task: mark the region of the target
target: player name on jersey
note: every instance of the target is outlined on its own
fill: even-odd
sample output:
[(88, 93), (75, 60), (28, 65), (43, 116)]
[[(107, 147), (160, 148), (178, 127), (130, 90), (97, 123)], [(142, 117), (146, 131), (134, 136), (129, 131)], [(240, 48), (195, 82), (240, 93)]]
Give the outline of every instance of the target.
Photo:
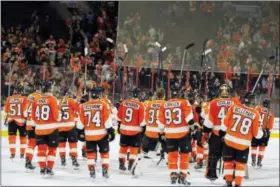
[(235, 103), (233, 101), (223, 100), (222, 101), (218, 101), (217, 104), (217, 106), (231, 106)]
[(127, 107), (136, 108), (134, 109), (139, 109), (140, 106), (138, 104), (130, 102), (124, 102), (123, 105)]
[(13, 98), (10, 102), (10, 103), (14, 103), (23, 102), (23, 99), (21, 98)]
[(45, 99), (39, 99), (37, 103), (40, 104), (47, 104), (49, 102)]
[(160, 104), (152, 104), (151, 107), (152, 108), (156, 109), (160, 108)]
[(176, 102), (178, 101), (174, 102), (169, 102), (165, 104), (164, 103), (164, 108), (173, 107), (179, 107), (180, 106), (180, 102)]
[(251, 119), (254, 119), (256, 115), (250, 111), (243, 109), (244, 108), (235, 107), (234, 110), (234, 112), (238, 113), (247, 117)]
[(84, 105), (84, 110), (89, 110), (93, 109), (102, 110), (102, 105), (100, 104), (91, 104), (93, 105), (90, 104), (85, 106)]

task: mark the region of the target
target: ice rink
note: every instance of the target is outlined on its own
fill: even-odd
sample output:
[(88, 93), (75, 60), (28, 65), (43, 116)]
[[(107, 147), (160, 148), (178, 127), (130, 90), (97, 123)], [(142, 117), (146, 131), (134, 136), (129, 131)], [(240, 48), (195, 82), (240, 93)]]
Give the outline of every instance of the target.
[[(39, 173), (39, 168), (36, 162), (36, 155), (33, 162), (36, 166), (35, 173), (26, 173), (24, 166), (25, 160), (19, 158), (19, 154), (16, 155), (17, 158), (12, 161), (9, 158), (9, 149), (7, 137), (2, 137), (1, 156), (2, 165), (1, 172), (2, 178), (1, 185), (6, 186), (71, 186), (106, 186), (110, 185), (115, 186), (168, 186), (170, 183), (167, 166), (162, 162), (161, 166), (156, 166), (157, 159), (149, 165), (149, 169), (143, 175), (138, 178), (134, 178), (127, 174), (120, 174), (118, 170), (118, 147), (119, 137), (117, 136), (115, 141), (111, 145), (110, 156), (111, 154), (111, 159), (110, 178), (106, 181), (103, 180), (101, 176), (101, 169), (99, 164), (97, 167), (97, 175), (95, 180), (93, 182), (89, 177), (86, 161), (79, 156), (80, 170), (77, 171), (72, 169), (72, 164), (70, 158), (68, 158), (66, 167), (60, 166), (60, 160), (58, 156), (57, 159), (54, 170), (55, 174), (52, 178), (43, 178)], [(262, 169), (256, 169), (249, 166), (249, 171), (250, 179), (244, 181), (243, 186), (279, 186), (279, 139), (272, 138), (266, 151)], [(193, 169), (194, 165), (190, 163), (190, 174), (189, 179), (191, 183), (191, 186), (221, 186), (225, 184), (221, 177), (213, 183), (212, 183), (204, 178), (204, 172), (198, 172)], [(81, 154), (80, 149), (81, 145), (79, 145), (79, 154)], [(19, 147), (16, 152), (19, 153)]]

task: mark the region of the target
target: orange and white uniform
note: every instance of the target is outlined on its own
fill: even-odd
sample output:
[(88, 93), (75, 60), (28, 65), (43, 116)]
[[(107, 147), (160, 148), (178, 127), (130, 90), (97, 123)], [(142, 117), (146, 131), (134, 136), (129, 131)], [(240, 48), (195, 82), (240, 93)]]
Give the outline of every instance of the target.
[[(173, 146), (173, 144), (168, 142), (167, 140), (168, 158), (168, 166), (171, 176), (175, 171), (177, 174), (178, 168), (178, 164), (180, 169), (180, 175), (182, 174), (185, 179), (187, 176), (187, 171), (189, 167), (189, 163), (191, 147), (191, 138), (189, 138), (189, 143), (186, 139), (182, 139), (185, 143), (184, 146), (184, 150), (182, 150), (182, 146), (179, 145), (178, 141), (179, 141), (182, 141), (181, 138), (185, 138), (190, 132), (189, 124), (194, 118), (192, 107), (188, 101), (183, 99), (172, 99), (168, 101), (161, 105), (159, 112), (159, 116), (157, 122), (160, 129), (164, 129), (165, 137), (172, 142), (177, 141)], [(180, 153), (178, 152), (180, 148)]]
[(228, 109), (232, 106), (237, 102), (236, 99), (226, 98), (216, 98), (209, 103), (209, 108), (208, 119), (204, 124), (207, 128), (212, 129), (212, 133), (216, 135), (217, 136), (219, 136), (219, 132), (221, 127), (221, 121), (225, 116), (227, 113)]
[(274, 114), (267, 108), (260, 105), (255, 108), (258, 112), (259, 112), (261, 120), (261, 125), (262, 129), (264, 129), (268, 128), (270, 132), (273, 128), (274, 122)]
[(145, 125), (144, 114), (144, 104), (137, 100), (131, 99), (126, 99), (122, 101), (118, 110), (118, 115), (117, 113), (118, 121), (120, 121), (121, 122), (120, 131), (122, 135), (124, 135), (131, 136), (136, 135), (142, 132), (142, 130), (141, 126), (143, 126)]
[[(139, 101), (135, 99), (124, 99), (120, 104), (117, 115), (117, 119), (120, 124), (120, 128), (119, 126), (121, 137), (121, 141), (122, 141), (122, 137), (124, 137), (128, 136), (134, 138), (138, 141), (140, 133), (143, 131), (142, 127), (145, 126), (145, 113), (144, 115), (145, 109), (144, 104)], [(129, 162), (131, 165), (136, 159), (138, 154), (139, 148), (139, 147), (123, 145), (122, 142), (120, 148), (119, 153), (119, 160), (122, 164), (126, 164), (125, 163), (127, 156), (128, 151), (130, 151)], [(130, 142), (126, 142), (126, 144), (130, 144)]]
[(68, 131), (75, 127), (75, 119), (77, 115), (76, 113), (79, 111), (79, 106), (77, 102), (72, 98), (67, 98), (62, 100), (63, 103), (60, 104), (61, 108), (62, 111), (63, 109), (64, 115), (61, 120), (59, 124), (59, 132), (64, 131)]
[(229, 110), (223, 121), (222, 130), (227, 132), (224, 138), (226, 144), (229, 146), (238, 150), (244, 150), (250, 147), (252, 138), (255, 137), (258, 139), (262, 137), (263, 136), (263, 132), (260, 127), (260, 117), (259, 113), (255, 110), (253, 109), (240, 104), (235, 104), (237, 105), (232, 106)]
[(9, 97), (8, 97), (5, 103), (5, 107), (4, 110), (6, 114), (7, 112), (7, 122), (9, 123), (13, 121), (17, 124), (17, 125), (22, 126), (25, 124), (26, 120), (25, 121), (24, 110), (25, 112), (28, 106), (28, 101), (27, 97), (20, 95), (13, 95)]
[(48, 135), (55, 131), (57, 128), (58, 130), (59, 123), (61, 119), (58, 103), (57, 99), (54, 97), (50, 95), (44, 95), (38, 99), (35, 99), (32, 104), (31, 113), (32, 125), (35, 126), (35, 134), (38, 135)]
[(93, 100), (87, 102), (80, 105), (79, 118), (79, 120), (77, 124), (77, 128), (80, 129), (84, 129), (85, 133), (85, 140), (88, 141), (96, 141), (100, 140), (106, 136), (108, 134), (106, 129), (111, 128), (112, 126), (112, 122), (111, 120), (109, 106), (104, 101), (98, 100)]
[(190, 130), (189, 127), (188, 122), (193, 119), (193, 112), (192, 107), (188, 101), (183, 99), (172, 99), (167, 102), (164, 103), (161, 107), (159, 112), (158, 123), (160, 129), (164, 129), (166, 139), (178, 139), (183, 137), (187, 134), (188, 134)]
[(26, 138), (25, 129), (23, 129), (26, 121), (24, 116), (24, 112), (28, 106), (28, 101), (27, 97), (17, 94), (18, 95), (13, 95), (7, 98), (5, 105), (4, 110), (7, 115), (7, 121), (9, 126), (13, 126), (10, 128), (8, 128), (9, 132), (9, 137), (8, 135), (10, 151), (11, 155), (15, 155), (16, 149), (16, 134), (18, 129), (20, 132), (20, 153), (22, 156), (25, 152), (26, 144)]
[(28, 97), (28, 107), (25, 113), (25, 117), (27, 118), (26, 126), (26, 130), (29, 131), (29, 130), (33, 130), (32, 126), (31, 113), (32, 103), (35, 99), (39, 99), (41, 96), (41, 94), (36, 92), (29, 94)]
[[(112, 126), (112, 121), (111, 117), (110, 108), (108, 104), (98, 99), (99, 100), (92, 100), (87, 102), (80, 105), (79, 115), (79, 119), (77, 124), (77, 128), (82, 130), (83, 128), (84, 130), (85, 138), (86, 142), (93, 142), (91, 141), (97, 142), (103, 140), (108, 134), (107, 129), (110, 129)], [(87, 154), (88, 166), (89, 170), (90, 168), (95, 166), (96, 152), (90, 151), (88, 149)], [(100, 153), (101, 157), (102, 167), (109, 167), (109, 152), (102, 152)], [(108, 142), (107, 141), (106, 138), (104, 141)]]
[(158, 125), (156, 122), (158, 118), (158, 115), (160, 107), (166, 101), (162, 100), (154, 100), (145, 103), (145, 119), (146, 129), (145, 134), (147, 137), (156, 139), (159, 138), (159, 133), (161, 132), (159, 128), (158, 129)]
[(28, 138), (28, 142), (26, 152), (26, 157), (30, 160), (28, 161), (32, 161), (35, 147), (36, 147), (36, 143), (35, 134), (33, 131), (34, 131), (32, 127), (31, 113), (32, 103), (35, 99), (39, 99), (41, 96), (41, 94), (36, 92), (35, 92), (28, 95), (28, 107), (25, 113), (25, 115), (27, 119), (26, 126), (26, 130), (28, 131), (32, 131), (32, 133), (33, 135), (30, 134)]
[[(222, 123), (221, 130), (226, 132), (224, 139), (226, 146), (231, 148), (236, 151), (231, 154), (235, 155), (239, 153), (240, 155), (244, 150), (244, 158), (247, 151), (251, 145), (252, 138), (254, 137), (258, 139), (262, 138), (263, 132), (260, 126), (260, 117), (259, 113), (255, 109), (247, 107), (241, 104), (234, 104), (229, 110)], [(245, 174), (245, 169), (246, 163), (240, 161), (240, 158), (234, 155), (232, 160), (225, 160), (226, 159), (231, 157), (227, 155), (224, 155), (224, 166), (225, 180), (228, 181), (233, 181), (233, 176), (234, 174), (235, 185), (241, 185), (243, 178)]]

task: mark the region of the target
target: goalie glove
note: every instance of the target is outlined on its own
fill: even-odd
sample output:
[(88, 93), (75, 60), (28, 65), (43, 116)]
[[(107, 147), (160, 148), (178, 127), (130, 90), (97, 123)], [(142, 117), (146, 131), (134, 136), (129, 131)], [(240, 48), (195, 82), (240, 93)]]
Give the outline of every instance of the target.
[(108, 129), (107, 128), (108, 136), (108, 141), (111, 142), (115, 139), (115, 133), (113, 128), (112, 127)]

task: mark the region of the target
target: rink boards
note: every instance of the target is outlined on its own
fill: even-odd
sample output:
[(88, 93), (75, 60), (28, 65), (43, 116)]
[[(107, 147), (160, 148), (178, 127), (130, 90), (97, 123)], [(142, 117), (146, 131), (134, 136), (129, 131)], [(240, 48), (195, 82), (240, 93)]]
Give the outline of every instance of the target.
[[(272, 131), (271, 133), (271, 137), (274, 138), (279, 138), (279, 118), (275, 118), (274, 122), (274, 126)], [(5, 114), (2, 110), (1, 112), (1, 136), (4, 137), (2, 136), (6, 136), (8, 135), (7, 128), (4, 124), (6, 114), (5, 116)]]

